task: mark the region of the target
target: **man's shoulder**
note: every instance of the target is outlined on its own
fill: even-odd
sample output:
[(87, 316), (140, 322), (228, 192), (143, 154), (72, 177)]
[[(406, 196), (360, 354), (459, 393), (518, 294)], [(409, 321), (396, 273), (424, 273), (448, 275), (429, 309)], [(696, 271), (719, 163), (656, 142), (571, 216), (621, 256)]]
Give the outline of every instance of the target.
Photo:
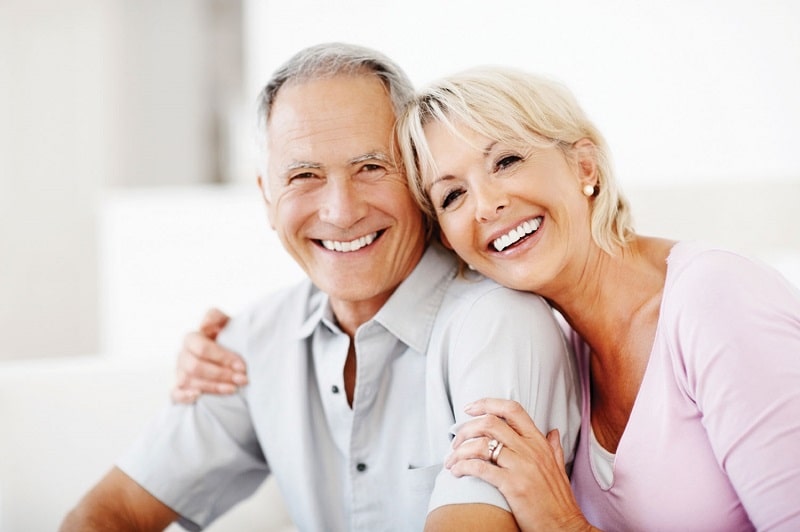
[(305, 279), (296, 283), (266, 294), (255, 300), (243, 309), (235, 318), (240, 319), (245, 319), (252, 323), (276, 320), (282, 321), (302, 319), (318, 305), (321, 293), (309, 280)]
[(219, 337), (220, 343), (246, 356), (254, 347), (277, 343), (281, 344), (298, 337), (309, 318), (318, 311), (323, 302), (324, 296), (310, 281), (305, 280), (270, 293), (254, 301), (232, 317)]
[(521, 310), (528, 313), (552, 312), (546, 301), (540, 296), (531, 292), (515, 290), (501, 285), (494, 281), (478, 274), (472, 275), (468, 274), (455, 277), (447, 288), (445, 296), (446, 304), (462, 311), (470, 310), (495, 314)]
[(552, 308), (542, 297), (530, 292), (514, 290), (500, 285), (486, 278), (473, 279), (460, 277), (453, 280), (448, 287), (434, 323), (432, 345), (440, 347), (447, 345), (453, 346), (475, 341), (479, 338), (491, 337), (495, 343), (508, 342), (519, 344), (527, 342), (540, 342), (545, 338), (549, 338), (556, 342), (561, 342), (562, 331), (557, 322)]

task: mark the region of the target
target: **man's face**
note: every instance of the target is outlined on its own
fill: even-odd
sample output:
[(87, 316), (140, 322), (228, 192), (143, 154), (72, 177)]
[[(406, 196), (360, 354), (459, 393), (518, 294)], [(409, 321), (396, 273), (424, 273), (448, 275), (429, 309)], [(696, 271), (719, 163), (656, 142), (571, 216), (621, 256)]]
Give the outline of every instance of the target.
[(270, 220), (284, 246), (319, 288), (330, 295), (334, 310), (341, 321), (341, 313), (356, 313), (369, 320), (416, 265), (425, 247), (423, 218), (407, 187), (405, 175), (399, 172), (393, 163), (391, 142), (395, 116), (387, 90), (376, 76), (360, 76), (341, 76), (286, 85), (279, 90), (268, 124), (268, 182), (262, 184), (267, 202)]

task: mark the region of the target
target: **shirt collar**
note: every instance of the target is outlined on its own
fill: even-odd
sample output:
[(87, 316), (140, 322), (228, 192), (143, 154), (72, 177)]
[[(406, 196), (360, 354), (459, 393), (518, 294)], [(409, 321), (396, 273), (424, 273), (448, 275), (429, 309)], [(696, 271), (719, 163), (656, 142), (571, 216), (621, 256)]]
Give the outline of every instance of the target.
[[(457, 272), (457, 262), (453, 254), (434, 241), (428, 247), (417, 265), (411, 273), (398, 287), (372, 320), (379, 323), (401, 341), (416, 351), (422, 353), (426, 351), (435, 318), (441, 304), (445, 291)], [(335, 323), (328, 296), (312, 285), (305, 318), (299, 330), (299, 338), (308, 338), (318, 326), (324, 322), (331, 324)]]
[(333, 323), (333, 315), (330, 307), (328, 295), (320, 290), (309, 281), (305, 281), (308, 283), (311, 294), (307, 299), (308, 303), (306, 310), (306, 317), (299, 329), (298, 334), (299, 339), (310, 337), (319, 324), (326, 318)]
[(374, 319), (404, 343), (417, 352), (425, 353), (436, 316), (447, 288), (457, 272), (458, 266), (454, 255), (434, 241), (428, 247), (420, 261), (409, 276), (403, 281), (390, 298), (378, 312)]

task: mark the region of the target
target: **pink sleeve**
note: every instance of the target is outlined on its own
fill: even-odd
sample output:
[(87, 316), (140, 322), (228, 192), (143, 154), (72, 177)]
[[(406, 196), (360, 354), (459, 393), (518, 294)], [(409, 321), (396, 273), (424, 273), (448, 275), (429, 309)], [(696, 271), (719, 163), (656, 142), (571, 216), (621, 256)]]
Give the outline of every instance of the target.
[(800, 293), (776, 273), (743, 257), (725, 252), (713, 251), (703, 253), (694, 258), (675, 281), (673, 299), (682, 303), (676, 311), (675, 340), (680, 357), (685, 365), (686, 390), (702, 413), (704, 426), (719, 464), (727, 474), (753, 524), (760, 530), (800, 530)]

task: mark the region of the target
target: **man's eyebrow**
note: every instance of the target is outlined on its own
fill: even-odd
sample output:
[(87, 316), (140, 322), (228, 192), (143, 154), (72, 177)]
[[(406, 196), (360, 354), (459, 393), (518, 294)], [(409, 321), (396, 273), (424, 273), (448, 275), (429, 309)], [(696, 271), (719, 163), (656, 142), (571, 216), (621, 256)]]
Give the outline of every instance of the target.
[(308, 161), (290, 161), (284, 168), (279, 171), (279, 175), (281, 179), (288, 179), (289, 174), (297, 170), (306, 169), (310, 169), (317, 170), (322, 169), (323, 166), (319, 163), (312, 162)]
[(377, 160), (385, 163), (390, 165), (394, 164), (391, 159), (388, 155), (379, 151), (362, 154), (347, 161), (349, 165), (353, 165), (367, 161), (372, 160)]
[(322, 164), (318, 163), (306, 161), (292, 161), (284, 168), (285, 172), (293, 171), (299, 169), (322, 169)]

